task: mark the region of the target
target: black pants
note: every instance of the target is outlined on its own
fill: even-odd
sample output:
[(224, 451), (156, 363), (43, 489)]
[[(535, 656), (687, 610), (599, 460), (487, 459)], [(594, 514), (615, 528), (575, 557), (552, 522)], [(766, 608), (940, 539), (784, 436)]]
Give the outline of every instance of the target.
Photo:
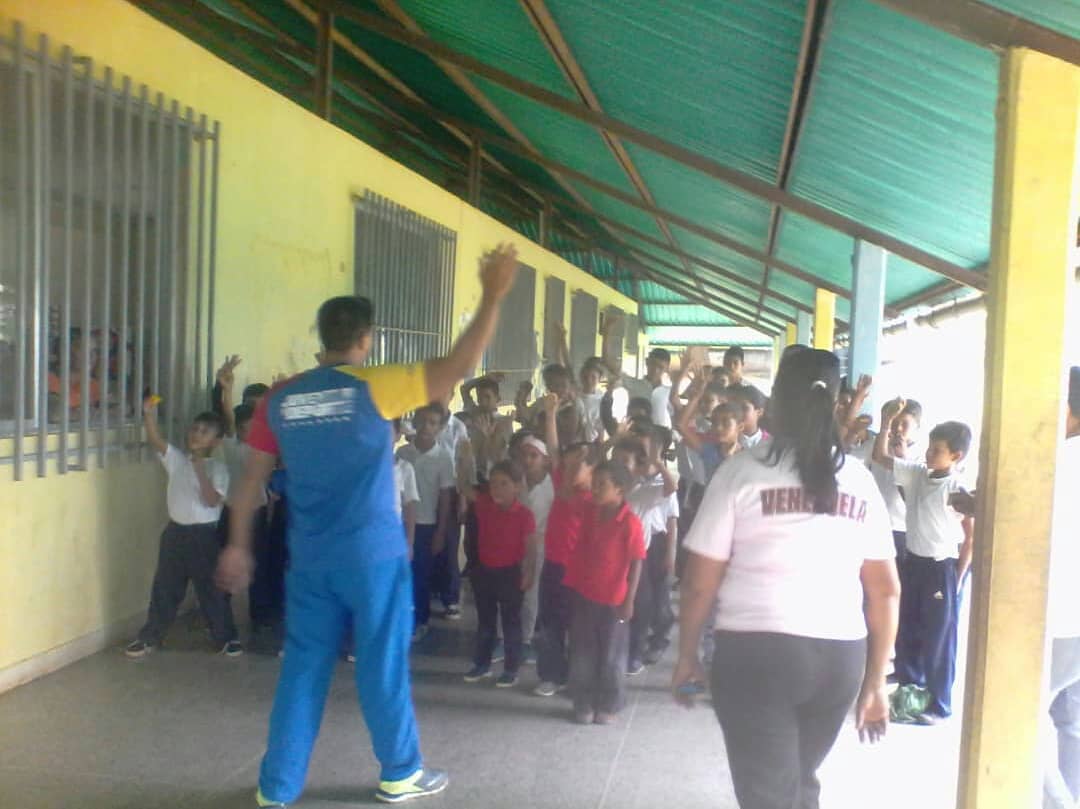
[(501, 618), (504, 641), (505, 657), (504, 668), (507, 673), (516, 674), (521, 664), (523, 640), (521, 613), (524, 593), (521, 589), (522, 570), (520, 565), (494, 568), (478, 564), (473, 568), (471, 579), (478, 617), (477, 643), (473, 663), (480, 668), (490, 666), (497, 639), (499, 622)]
[(568, 637), (572, 618), (573, 591), (564, 585), (565, 566), (545, 559), (539, 585), (539, 629), (537, 648), (537, 672), (541, 681), (562, 685), (567, 684), (569, 677)]
[(669, 635), (675, 621), (671, 600), (671, 577), (667, 571), (668, 545), (668, 533), (658, 533), (652, 537), (642, 575), (642, 582), (651, 589), (653, 598), (650, 626), (651, 634), (648, 645), (655, 650), (665, 649), (670, 643)]
[(816, 772), (830, 750), (858, 693), (865, 666), (866, 641), (825, 640), (770, 633), (716, 632), (716, 652), (712, 672), (713, 704), (724, 734), (730, 768), (740, 809), (818, 809), (820, 788)]
[(893, 531), (894, 544), (896, 555), (896, 563), (898, 568), (901, 567), (906, 556), (906, 531)]
[(443, 550), (432, 559), (431, 592), (438, 596), (444, 607), (448, 608), (460, 604), (460, 594), (461, 572), (459, 564), (459, 548), (461, 541), (461, 524), (458, 519), (458, 495), (456, 490), (451, 493), (450, 514)]
[(676, 575), (681, 579), (686, 559), (686, 552), (683, 547), (683, 543), (695, 519), (705, 493), (705, 486), (697, 483), (688, 483), (684, 500), (680, 510), (678, 544), (676, 560)]
[(628, 641), (628, 624), (618, 621), (614, 606), (596, 603), (575, 592), (570, 633), (570, 674), (569, 685), (576, 712), (595, 711), (606, 713), (616, 713), (623, 707), (624, 699)]
[(224, 592), (217, 588), (213, 580), (220, 548), (217, 523), (181, 525), (170, 521), (161, 535), (158, 561), (153, 583), (147, 619), (137, 638), (146, 643), (158, 645), (175, 619), (177, 610), (184, 598), (189, 580), (193, 582), (199, 604), (215, 643), (221, 645), (236, 639), (237, 635), (230, 605)]
[[(253, 540), (252, 546), (255, 568), (249, 591), (249, 614), (253, 628), (279, 625), (284, 617), (284, 579), (287, 556), (284, 533), (271, 532), (267, 506), (256, 510), (252, 520)], [(227, 543), (230, 523), (230, 510), (227, 505), (222, 512), (219, 528), (222, 547)]]
[(654, 598), (653, 589), (649, 585), (647, 572), (643, 564), (638, 587), (635, 594), (633, 615), (629, 623), (628, 634), (628, 664), (632, 661), (640, 663), (646, 651), (654, 606)]

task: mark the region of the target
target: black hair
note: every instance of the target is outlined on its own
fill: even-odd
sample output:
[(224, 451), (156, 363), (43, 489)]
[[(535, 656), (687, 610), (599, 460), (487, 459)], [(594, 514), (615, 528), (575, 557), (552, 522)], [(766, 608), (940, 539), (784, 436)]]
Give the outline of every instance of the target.
[(765, 409), (767, 402), (766, 398), (762, 392), (753, 385), (740, 385), (730, 386), (723, 391), (731, 400), (742, 401), (750, 403), (756, 409), (761, 410)]
[(731, 346), (724, 352), (724, 364), (726, 365), (729, 359), (738, 360), (745, 363), (745, 352), (741, 346)]
[(634, 483), (634, 479), (633, 475), (625, 465), (609, 460), (598, 465), (594, 474), (605, 474), (613, 484), (625, 494), (629, 492)]
[(532, 430), (526, 429), (519, 429), (512, 434), (507, 443), (508, 449), (512, 450), (519, 444), (527, 438), (536, 436)]
[(327, 351), (346, 351), (354, 347), (360, 339), (371, 330), (373, 319), (373, 305), (369, 299), (358, 296), (339, 296), (327, 300), (320, 306), (317, 316), (317, 325), (320, 341)]
[(495, 464), (491, 469), (488, 476), (489, 480), (496, 473), (504, 475), (517, 485), (522, 485), (525, 475), (521, 466), (515, 462), (510, 460), (504, 460)]
[(946, 421), (934, 427), (929, 436), (930, 441), (942, 441), (946, 443), (950, 451), (954, 453), (961, 452), (966, 456), (970, 449), (972, 438), (972, 431), (966, 424), (956, 421)]
[(634, 435), (628, 435), (619, 439), (613, 447), (613, 452), (627, 452), (633, 454), (635, 460), (639, 465), (648, 463), (648, 458), (645, 445), (640, 436)]
[(542, 371), (542, 377), (545, 381), (551, 378), (556, 378), (561, 377), (572, 381), (572, 374), (569, 369), (562, 365), (553, 363), (544, 367)]
[(836, 473), (842, 468), (845, 458), (835, 418), (835, 406), (840, 380), (840, 363), (835, 354), (823, 350), (808, 349), (788, 355), (781, 363), (774, 385), (770, 411), (773, 440), (766, 461), (775, 467), (789, 453), (793, 453), (800, 480), (817, 513), (831, 513), (835, 508), (838, 492)]
[(629, 400), (627, 407), (627, 413), (628, 415), (636, 409), (642, 410), (647, 414), (649, 419), (651, 420), (652, 407), (650, 400), (644, 397), (634, 397)]
[(795, 343), (785, 347), (781, 354), (781, 361), (792, 355), (810, 349), (807, 345), (799, 343)]
[(590, 466), (596, 466), (600, 460), (600, 453), (598, 445), (594, 442), (579, 441), (571, 443), (562, 449), (562, 454), (564, 457), (569, 454), (581, 450), (585, 450), (584, 462)]
[(204, 411), (195, 416), (193, 420), (193, 424), (202, 424), (214, 429), (218, 438), (224, 437), (225, 431), (225, 422), (221, 415), (212, 411)]
[(251, 398), (257, 398), (266, 395), (270, 389), (265, 383), (253, 383), (246, 386), (243, 391), (241, 399), (244, 402)]
[(915, 420), (917, 424), (921, 424), (923, 413), (923, 407), (917, 400), (911, 399), (907, 399), (904, 407), (900, 415), (911, 415)]
[(1069, 408), (1074, 417), (1080, 418), (1080, 366), (1072, 366), (1070, 369), (1067, 400)]
[(673, 438), (673, 434), (671, 429), (661, 425), (653, 425), (651, 431), (651, 437), (654, 449), (658, 449), (661, 454), (667, 452), (671, 446)]
[(591, 370), (595, 370), (602, 376), (606, 374), (606, 367), (601, 357), (589, 357), (582, 365), (581, 372), (583, 374)]
[(733, 409), (729, 403), (720, 403), (710, 412), (710, 420), (719, 416), (725, 418), (729, 418), (737, 422), (739, 421), (739, 414)]
[(652, 349), (647, 356), (647, 358), (661, 361), (669, 364), (671, 360), (671, 355), (669, 351), (663, 348), (656, 347)]
[(500, 398), (500, 390), (499, 383), (494, 379), (490, 377), (483, 377), (475, 382), (475, 388), (478, 392), (482, 390), (487, 390), (493, 392), (496, 397)]
[(441, 425), (443, 420), (444, 410), (441, 404), (437, 402), (432, 402), (416, 409), (414, 413), (414, 422), (422, 416), (430, 413), (436, 416)]
[(242, 403), (234, 407), (233, 412), (235, 425), (239, 426), (248, 422), (253, 418), (255, 411), (255, 407), (250, 404)]

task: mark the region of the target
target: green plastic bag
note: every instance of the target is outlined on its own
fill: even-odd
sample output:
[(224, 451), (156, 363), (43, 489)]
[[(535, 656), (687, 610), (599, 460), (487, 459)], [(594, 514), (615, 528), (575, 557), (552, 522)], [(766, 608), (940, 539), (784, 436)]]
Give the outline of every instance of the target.
[(894, 692), (890, 699), (890, 721), (898, 723), (915, 723), (918, 717), (926, 711), (932, 701), (932, 694), (927, 690), (916, 685), (902, 685)]

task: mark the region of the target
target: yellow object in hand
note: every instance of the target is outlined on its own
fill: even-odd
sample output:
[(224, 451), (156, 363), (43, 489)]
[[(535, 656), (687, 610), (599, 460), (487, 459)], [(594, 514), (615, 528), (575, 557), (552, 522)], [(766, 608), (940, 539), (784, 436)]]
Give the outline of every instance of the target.
[(156, 405), (160, 404), (163, 400), (162, 396), (154, 395), (149, 396), (149, 403), (152, 405)]

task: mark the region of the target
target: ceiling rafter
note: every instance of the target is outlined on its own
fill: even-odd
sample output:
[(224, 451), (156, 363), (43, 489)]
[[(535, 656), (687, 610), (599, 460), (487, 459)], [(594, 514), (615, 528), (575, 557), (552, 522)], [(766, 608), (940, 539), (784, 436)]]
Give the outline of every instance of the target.
[[(602, 114), (604, 110), (560, 28), (543, 0), (519, 0), (525, 13), (556, 64), (581, 101), (593, 111)], [(595, 127), (612, 155), (643, 201), (655, 207), (656, 202), (645, 181), (619, 137), (599, 127)], [(655, 222), (672, 248), (679, 249), (679, 245), (667, 222), (662, 217), (654, 216)], [(696, 274), (688, 261), (683, 260), (684, 270), (697, 283)]]
[[(856, 238), (875, 244), (956, 282), (984, 291), (988, 282), (985, 276), (826, 207), (778, 188), (773, 184), (605, 114), (598, 113), (581, 104), (461, 52), (424, 34), (401, 27), (398, 23), (361, 10), (341, 0), (321, 0), (330, 10), (374, 32), (408, 46), (440, 62), (446, 63), (501, 85), (512, 91), (591, 125), (596, 126), (732, 186)], [(394, 0), (378, 0), (381, 6)]]
[[(796, 70), (792, 86), (792, 92), (776, 176), (776, 187), (786, 191), (796, 152), (797, 145), (809, 99), (828, 0), (807, 0), (804, 16), (804, 23)], [(775, 256), (783, 209), (774, 203), (771, 208), (766, 241), (766, 254), (770, 257)], [(766, 263), (763, 270), (763, 277), (759, 299), (759, 308), (763, 305), (769, 283), (770, 265)]]

